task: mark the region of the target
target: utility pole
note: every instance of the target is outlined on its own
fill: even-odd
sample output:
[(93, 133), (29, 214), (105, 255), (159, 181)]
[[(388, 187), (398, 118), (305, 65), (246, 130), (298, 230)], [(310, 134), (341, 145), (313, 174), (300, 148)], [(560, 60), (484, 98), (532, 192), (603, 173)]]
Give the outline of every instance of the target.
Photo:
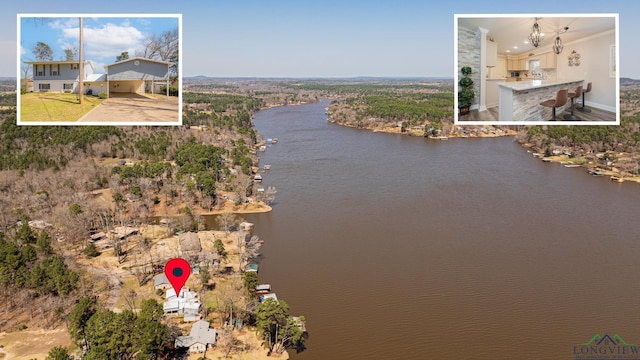
[(83, 95), (84, 91), (83, 88), (84, 74), (83, 51), (83, 20), (81, 16), (79, 19), (79, 68), (78, 66), (79, 72), (79, 76), (78, 95), (79, 104), (83, 104)]

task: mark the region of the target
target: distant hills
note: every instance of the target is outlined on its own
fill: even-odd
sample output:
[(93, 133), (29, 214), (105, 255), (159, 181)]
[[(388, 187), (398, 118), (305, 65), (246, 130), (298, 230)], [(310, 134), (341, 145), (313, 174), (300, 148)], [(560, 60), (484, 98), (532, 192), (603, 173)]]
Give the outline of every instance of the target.
[(620, 80), (620, 85), (640, 85), (640, 80), (633, 79), (625, 77), (621, 77)]
[(345, 77), (310, 77), (306, 78), (288, 77), (214, 77), (202, 75), (196, 75), (198, 76), (183, 77), (183, 79), (192, 80), (276, 80), (299, 81), (367, 81), (391, 81), (398, 80), (396, 81), (435, 80), (453, 80), (453, 77), (381, 77), (367, 76)]

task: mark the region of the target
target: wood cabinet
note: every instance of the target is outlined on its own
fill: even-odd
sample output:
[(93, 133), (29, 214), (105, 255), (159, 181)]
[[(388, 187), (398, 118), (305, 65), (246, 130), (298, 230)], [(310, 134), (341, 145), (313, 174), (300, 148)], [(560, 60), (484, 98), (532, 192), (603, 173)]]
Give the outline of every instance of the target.
[(489, 41), (486, 41), (486, 66), (489, 67), (495, 67), (497, 64), (497, 44), (493, 42)]

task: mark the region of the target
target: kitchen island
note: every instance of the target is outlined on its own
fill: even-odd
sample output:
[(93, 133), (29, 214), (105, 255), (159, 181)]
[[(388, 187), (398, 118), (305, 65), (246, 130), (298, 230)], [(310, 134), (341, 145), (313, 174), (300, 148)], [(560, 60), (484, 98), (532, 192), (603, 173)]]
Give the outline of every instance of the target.
[[(548, 108), (541, 106), (540, 103), (547, 100), (555, 98), (558, 90), (563, 89), (568, 89), (570, 93), (575, 91), (576, 87), (582, 84), (584, 80), (578, 79), (571, 80), (535, 80), (499, 83), (499, 121), (541, 121), (550, 120), (551, 116)], [(556, 111), (558, 115), (570, 107), (570, 98), (565, 105), (557, 108)]]

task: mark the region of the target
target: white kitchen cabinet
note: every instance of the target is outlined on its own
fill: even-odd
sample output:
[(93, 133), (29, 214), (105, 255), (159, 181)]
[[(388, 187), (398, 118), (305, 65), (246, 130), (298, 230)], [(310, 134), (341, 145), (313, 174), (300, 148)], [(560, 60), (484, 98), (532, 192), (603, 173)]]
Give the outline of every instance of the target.
[(542, 68), (549, 69), (555, 69), (557, 66), (557, 56), (554, 52), (550, 52), (545, 54), (545, 66), (540, 65)]
[(528, 70), (528, 67), (527, 58), (523, 58), (519, 60), (518, 64), (518, 70)]
[(486, 83), (486, 107), (489, 108), (499, 106), (499, 91), (498, 84), (504, 83), (504, 80), (488, 79)]
[(486, 66), (489, 67), (495, 67), (497, 64), (497, 45), (495, 42), (487, 41), (486, 44)]
[(498, 57), (497, 62), (495, 67), (489, 67), (488, 70), (488, 78), (502, 78), (506, 77), (507, 73), (506, 60), (503, 58), (499, 58)]

